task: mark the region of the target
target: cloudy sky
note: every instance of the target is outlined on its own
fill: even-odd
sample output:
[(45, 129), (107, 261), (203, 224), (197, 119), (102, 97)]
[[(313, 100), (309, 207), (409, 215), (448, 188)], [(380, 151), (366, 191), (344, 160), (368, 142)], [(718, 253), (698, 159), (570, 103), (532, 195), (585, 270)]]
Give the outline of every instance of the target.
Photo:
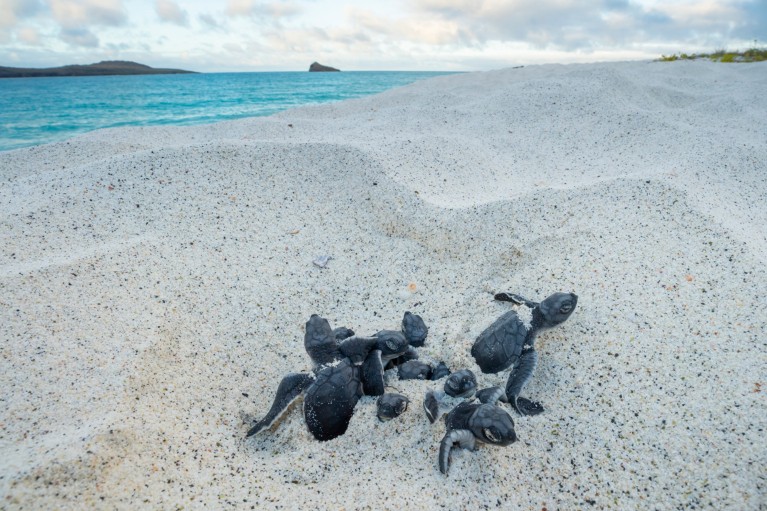
[(175, 67), (203, 71), (305, 70), (313, 60), (347, 70), (481, 70), (539, 62), (581, 62), (657, 58), (661, 53), (711, 51), (725, 47), (736, 49), (767, 45), (767, 0), (357, 0), (218, 0), (0, 0), (0, 66), (41, 67), (119, 59), (136, 61), (158, 67)]

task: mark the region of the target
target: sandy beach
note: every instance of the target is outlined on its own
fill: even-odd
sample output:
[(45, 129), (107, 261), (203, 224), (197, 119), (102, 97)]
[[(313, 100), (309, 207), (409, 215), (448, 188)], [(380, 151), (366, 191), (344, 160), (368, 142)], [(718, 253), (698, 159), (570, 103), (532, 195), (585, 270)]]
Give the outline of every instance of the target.
[[(767, 508), (767, 227), (767, 65), (677, 61), (534, 66), (434, 78), (371, 97), (209, 126), (104, 129), (65, 142), (0, 153), (0, 387), (0, 509), (547, 509), (702, 509), (755, 510)], [(478, 334), (511, 306), (491, 299), (503, 290), (540, 300), (557, 291), (578, 293), (578, 307), (566, 324), (538, 336), (539, 366), (524, 395), (543, 403), (547, 411), (537, 417), (520, 417), (509, 408), (520, 440), (510, 446), (455, 451), (447, 478), (438, 470), (437, 455), (445, 424), (430, 424), (421, 409), (423, 395), (443, 382), (401, 381), (389, 370), (387, 385), (411, 398), (410, 410), (390, 423), (378, 422), (374, 397), (362, 397), (345, 436), (319, 443), (310, 434), (297, 407), (275, 428), (245, 440), (250, 425), (268, 410), (281, 376), (312, 367), (303, 346), (304, 324), (313, 312), (363, 335), (398, 327), (405, 310), (421, 315), (431, 330), (420, 358), (476, 371), (481, 387), (504, 384), (507, 374), (481, 375), (469, 351)], [(311, 264), (321, 254), (333, 257), (324, 269)]]

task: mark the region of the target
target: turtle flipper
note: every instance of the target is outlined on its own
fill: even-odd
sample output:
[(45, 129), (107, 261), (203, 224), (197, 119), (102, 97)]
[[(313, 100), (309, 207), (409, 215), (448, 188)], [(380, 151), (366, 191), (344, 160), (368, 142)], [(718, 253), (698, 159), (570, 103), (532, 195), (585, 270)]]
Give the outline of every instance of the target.
[(441, 413), (440, 412), (439, 399), (434, 391), (429, 391), (424, 398), (423, 404), (423, 408), (429, 420), (432, 424), (440, 417)]
[(538, 303), (527, 299), (518, 294), (508, 293), (499, 293), (494, 295), (494, 299), (497, 301), (504, 301), (513, 303), (517, 305), (525, 305), (530, 308), (538, 307)]
[(539, 402), (535, 402), (522, 397), (518, 397), (516, 402), (516, 406), (515, 408), (521, 415), (530, 416), (538, 415), (544, 411), (543, 405)]
[(339, 350), (342, 356), (350, 359), (354, 365), (360, 365), (366, 360), (368, 356), (376, 347), (378, 343), (378, 339), (374, 337), (350, 337), (342, 342), (339, 346)]
[(454, 444), (458, 443), (461, 448), (465, 448), (471, 450), (475, 449), (476, 441), (474, 435), (470, 430), (464, 429), (455, 429), (447, 432), (443, 438), (440, 445), (439, 460), (439, 468), (442, 473), (447, 475), (450, 463), (450, 452)]
[(272, 426), (277, 420), (311, 383), (312, 379), (311, 375), (306, 373), (292, 373), (285, 376), (278, 387), (274, 401), (267, 415), (255, 424), (248, 432), (246, 436), (250, 437)]
[(341, 341), (345, 339), (355, 335), (354, 331), (346, 327), (338, 327), (332, 330), (333, 335), (336, 340)]
[(498, 401), (507, 402), (506, 394), (504, 390), (499, 387), (494, 387), (485, 388), (481, 390), (476, 393), (476, 397), (478, 398), (481, 403), (486, 404), (496, 405)]
[(517, 412), (523, 415), (535, 415), (543, 411), (543, 407), (539, 404), (525, 399), (522, 402), (518, 396), (531, 377), (537, 365), (537, 352), (533, 349), (529, 349), (522, 353), (512, 370), (507, 381), (506, 388), (506, 397)]
[(361, 376), (365, 395), (375, 396), (379, 396), (383, 395), (385, 391), (384, 370), (380, 350), (373, 350), (368, 356), (363, 363)]

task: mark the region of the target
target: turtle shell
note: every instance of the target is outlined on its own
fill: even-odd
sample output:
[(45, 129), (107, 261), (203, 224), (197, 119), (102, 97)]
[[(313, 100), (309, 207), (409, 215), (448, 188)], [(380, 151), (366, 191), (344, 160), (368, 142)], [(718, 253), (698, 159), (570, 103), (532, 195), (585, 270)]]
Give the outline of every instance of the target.
[(363, 390), (360, 375), (360, 368), (353, 365), (349, 359), (345, 358), (336, 364), (322, 368), (317, 374), (315, 382), (307, 389), (304, 401), (304, 414), (306, 423), (311, 433), (320, 441), (330, 440), (345, 433), (359, 398), (363, 395)]
[(494, 373), (502, 371), (512, 366), (517, 360), (522, 351), (529, 332), (528, 328), (521, 320), (516, 312), (512, 310), (505, 313), (496, 320), (479, 335), (472, 348), (471, 353), (483, 373)]

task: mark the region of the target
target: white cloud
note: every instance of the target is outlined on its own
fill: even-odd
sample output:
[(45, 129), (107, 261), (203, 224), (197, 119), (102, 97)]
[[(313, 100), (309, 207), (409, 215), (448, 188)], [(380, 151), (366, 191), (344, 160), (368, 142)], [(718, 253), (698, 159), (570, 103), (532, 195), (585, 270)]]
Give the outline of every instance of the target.
[(39, 12), (43, 6), (40, 0), (0, 0), (0, 28), (10, 28), (14, 26), (20, 21), (25, 18), (33, 16)]
[(70, 29), (64, 29), (61, 30), (60, 38), (71, 46), (78, 47), (84, 47), (95, 48), (99, 46), (99, 40), (97, 36), (88, 30), (76, 28)]
[(96, 25), (109, 26), (118, 26), (127, 22), (128, 16), (123, 7), (121, 0), (48, 0), (50, 9), (55, 20), (66, 29), (78, 29), (87, 30), (87, 27)]
[(18, 40), (28, 45), (32, 46), (36, 46), (40, 44), (40, 36), (39, 32), (35, 28), (27, 27), (21, 27), (17, 32), (17, 36)]
[(187, 12), (179, 7), (180, 6), (171, 0), (157, 0), (156, 9), (158, 15), (161, 20), (184, 26), (188, 26), (188, 16)]
[(211, 15), (203, 13), (198, 16), (200, 22), (203, 26), (215, 29), (219, 29), (223, 28), (221, 24)]
[(286, 18), (295, 16), (301, 13), (302, 9), (297, 3), (290, 1), (259, 2), (256, 0), (229, 0), (226, 11), (229, 16), (258, 16), (270, 18)]

